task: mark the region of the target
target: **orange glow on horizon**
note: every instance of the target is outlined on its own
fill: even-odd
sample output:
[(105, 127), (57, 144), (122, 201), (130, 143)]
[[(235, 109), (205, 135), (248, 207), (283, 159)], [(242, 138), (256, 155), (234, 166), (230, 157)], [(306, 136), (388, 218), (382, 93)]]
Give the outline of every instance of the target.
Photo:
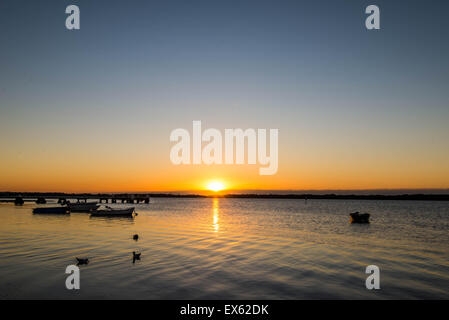
[[(288, 157), (281, 157), (278, 173), (271, 176), (262, 176), (258, 174), (258, 166), (250, 165), (236, 165), (228, 166), (222, 165), (174, 166), (165, 158), (152, 155), (145, 150), (130, 157), (122, 152), (109, 154), (103, 150), (92, 152), (95, 156), (85, 150), (77, 150), (76, 155), (72, 148), (61, 152), (65, 157), (53, 155), (53, 151), (43, 155), (25, 148), (20, 151), (20, 159), (11, 156), (0, 159), (0, 191), (33, 192), (66, 192), (70, 193), (97, 192), (154, 192), (221, 193), (251, 190), (330, 190), (419, 189), (448, 188), (449, 168), (443, 166), (441, 159), (445, 159), (445, 154), (441, 155), (439, 165), (437, 156), (422, 160), (417, 154), (414, 161), (403, 162), (399, 156), (390, 158), (378, 156), (372, 158), (364, 154), (354, 157), (348, 153), (323, 148), (322, 157), (318, 157), (311, 151), (297, 155), (292, 152), (284, 152)], [(210, 182), (221, 182), (223, 187), (207, 187)]]

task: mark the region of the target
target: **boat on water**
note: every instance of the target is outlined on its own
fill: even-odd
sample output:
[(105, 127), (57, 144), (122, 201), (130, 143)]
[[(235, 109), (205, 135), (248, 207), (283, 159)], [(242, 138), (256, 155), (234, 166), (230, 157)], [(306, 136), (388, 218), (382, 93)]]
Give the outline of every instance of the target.
[(40, 208), (34, 208), (33, 210), (33, 214), (70, 214), (70, 209), (67, 207), (42, 207)]
[(370, 214), (367, 213), (361, 214), (359, 212), (355, 212), (350, 214), (351, 219), (351, 223), (369, 223)]
[(99, 205), (95, 202), (77, 203), (72, 203), (68, 202), (67, 205), (71, 212), (90, 212), (90, 211), (98, 209)]
[(119, 216), (123, 217), (124, 216), (132, 216), (134, 212), (135, 208), (136, 207), (124, 208), (112, 208), (108, 206), (104, 206), (103, 208), (97, 209), (91, 211), (91, 216), (113, 216), (111, 217)]
[(46, 204), (47, 202), (45, 198), (41, 197), (39, 197), (38, 199), (37, 197), (36, 204)]

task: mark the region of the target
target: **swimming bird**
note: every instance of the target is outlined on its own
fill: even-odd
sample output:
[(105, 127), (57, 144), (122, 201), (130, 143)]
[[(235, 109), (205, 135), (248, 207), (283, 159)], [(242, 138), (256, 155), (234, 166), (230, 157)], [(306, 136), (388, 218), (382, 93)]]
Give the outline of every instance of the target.
[(134, 234), (133, 238), (136, 242), (139, 238), (138, 234)]
[(87, 258), (80, 258), (76, 257), (77, 262), (78, 260), (78, 265), (88, 264), (89, 263), (89, 259)]
[(133, 252), (133, 260), (140, 260), (141, 253), (136, 253), (134, 250)]

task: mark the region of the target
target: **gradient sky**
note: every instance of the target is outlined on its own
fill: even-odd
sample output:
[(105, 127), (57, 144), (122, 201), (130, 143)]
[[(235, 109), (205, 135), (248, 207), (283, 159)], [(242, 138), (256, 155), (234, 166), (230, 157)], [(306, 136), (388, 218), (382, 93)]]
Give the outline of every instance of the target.
[[(37, 1), (1, 0), (0, 8), (0, 191), (150, 191), (202, 189), (209, 180), (221, 180), (233, 189), (366, 189), (389, 188), (449, 188), (449, 3), (445, 1), (180, 1)], [(201, 120), (204, 128), (279, 128), (279, 170), (275, 176), (258, 176), (259, 165), (173, 166), (169, 160), (170, 132), (176, 128), (186, 128), (191, 132), (192, 120)], [(376, 3), (381, 9), (381, 30), (369, 31), (364, 27), (365, 7)], [(71, 32), (65, 28), (65, 6), (78, 4), (81, 12), (81, 30)]]

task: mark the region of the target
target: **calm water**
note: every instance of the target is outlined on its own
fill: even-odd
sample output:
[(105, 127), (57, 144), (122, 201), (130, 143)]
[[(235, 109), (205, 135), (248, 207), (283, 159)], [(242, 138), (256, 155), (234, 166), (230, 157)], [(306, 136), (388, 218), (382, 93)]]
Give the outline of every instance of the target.
[[(177, 199), (157, 198), (149, 205), (136, 205), (138, 216), (133, 219), (123, 218), (94, 218), (85, 213), (73, 213), (69, 216), (33, 215), (31, 211), (36, 205), (30, 203), (18, 208), (11, 204), (0, 204), (0, 299), (31, 298), (53, 298), (195, 299), (327, 299), (331, 298), (360, 299), (384, 299), (449, 298), (449, 202), (310, 200), (306, 203), (302, 200), (232, 199)], [(75, 263), (75, 256), (91, 258), (91, 263), (81, 267), (81, 290), (71, 291), (65, 289), (65, 266)], [(370, 291), (365, 288), (365, 267), (372, 263), (381, 268), (381, 289)], [(373, 219), (371, 225), (349, 225), (348, 213), (355, 210), (371, 212)], [(132, 264), (132, 253), (135, 249), (142, 251), (142, 260)], [(131, 240), (134, 233), (141, 235), (138, 242)]]

